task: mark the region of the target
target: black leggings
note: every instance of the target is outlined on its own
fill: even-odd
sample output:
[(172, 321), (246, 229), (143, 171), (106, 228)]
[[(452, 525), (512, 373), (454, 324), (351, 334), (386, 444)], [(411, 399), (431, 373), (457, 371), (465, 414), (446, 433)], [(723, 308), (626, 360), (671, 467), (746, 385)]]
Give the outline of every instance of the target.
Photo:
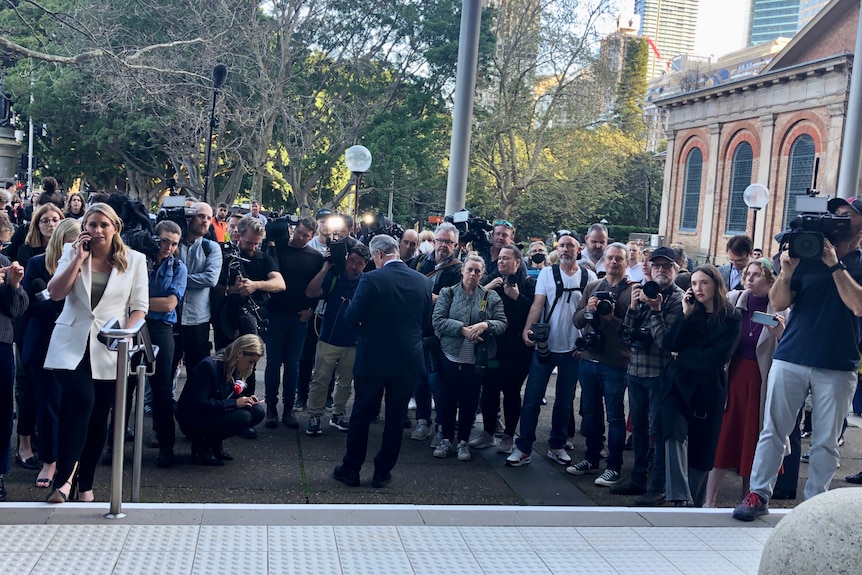
[(55, 375), (62, 389), (59, 425), (59, 446), (55, 479), (55, 486), (60, 487), (68, 480), (78, 461), (79, 487), (80, 491), (92, 490), (96, 466), (105, 443), (107, 435), (109, 413), (114, 404), (115, 392), (115, 380), (94, 380), (91, 373), (89, 351), (88, 349), (75, 370), (55, 370)]
[(531, 351), (527, 353), (518, 353), (502, 356), (498, 352), (499, 367), (488, 370), (483, 380), (481, 403), (484, 431), (490, 435), (494, 435), (496, 428), (496, 418), (500, 404), (500, 395), (502, 391), (505, 429), (504, 433), (509, 436), (513, 436), (519, 420), (521, 411), (521, 389), (529, 372), (532, 355)]
[(202, 443), (211, 446), (236, 435), (243, 431), (255, 426), (265, 418), (265, 409), (260, 403), (250, 408), (241, 408), (219, 414), (202, 417), (198, 414), (178, 412), (177, 417), (181, 431), (194, 443)]

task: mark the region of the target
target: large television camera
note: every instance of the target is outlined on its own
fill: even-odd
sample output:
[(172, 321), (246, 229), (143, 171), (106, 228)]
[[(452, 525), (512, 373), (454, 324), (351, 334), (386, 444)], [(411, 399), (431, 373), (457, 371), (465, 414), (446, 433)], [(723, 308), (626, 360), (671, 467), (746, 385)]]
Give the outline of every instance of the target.
[(185, 237), (188, 226), (188, 218), (195, 215), (195, 210), (192, 208), (185, 208), (186, 197), (181, 195), (171, 195), (165, 197), (162, 202), (162, 206), (158, 211), (156, 215), (157, 223), (166, 219), (172, 221), (180, 226), (181, 232), (181, 237)]
[(494, 227), (488, 220), (476, 217), (470, 214), (465, 208), (445, 217), (443, 221), (451, 223), (459, 230), (459, 242), (462, 244), (472, 243), (474, 251), (481, 252), (486, 249), (490, 248), (491, 243), (488, 237), (488, 233), (493, 231)]
[(781, 233), (778, 238), (782, 251), (788, 248), (790, 257), (794, 258), (814, 260), (821, 258), (823, 253), (824, 239), (828, 238), (834, 243), (836, 236), (851, 230), (851, 220), (849, 216), (837, 216), (830, 213), (828, 209), (828, 199), (816, 197), (817, 190), (812, 190), (805, 196), (797, 196), (796, 201), (796, 208), (799, 213), (789, 224), (790, 230)]
[(378, 214), (375, 216), (366, 216), (359, 225), (358, 238), (363, 244), (368, 245), (371, 240), (374, 236), (382, 234), (388, 235), (399, 241), (404, 233), (405, 229), (382, 214)]

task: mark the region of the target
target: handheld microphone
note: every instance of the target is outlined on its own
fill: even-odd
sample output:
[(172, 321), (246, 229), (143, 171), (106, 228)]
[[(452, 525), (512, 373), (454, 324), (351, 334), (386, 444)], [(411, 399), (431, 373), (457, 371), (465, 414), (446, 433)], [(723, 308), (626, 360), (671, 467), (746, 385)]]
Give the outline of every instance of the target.
[(226, 80), (227, 72), (227, 66), (223, 64), (219, 63), (213, 68), (212, 75), (212, 79), (214, 88), (217, 89), (221, 88), (224, 84)]
[(33, 280), (32, 285), (35, 292), (36, 299), (39, 301), (46, 301), (50, 300), (50, 293), (45, 282), (42, 279), (38, 278)]

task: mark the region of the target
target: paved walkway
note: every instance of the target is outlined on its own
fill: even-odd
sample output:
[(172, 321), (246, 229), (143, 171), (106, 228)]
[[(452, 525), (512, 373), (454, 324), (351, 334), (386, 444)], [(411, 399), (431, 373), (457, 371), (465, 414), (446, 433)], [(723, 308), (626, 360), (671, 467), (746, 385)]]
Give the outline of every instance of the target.
[(0, 571), (5, 575), (235, 574), (396, 575), (451, 573), (455, 575), (608, 574), (657, 575), (756, 575), (763, 546), (784, 511), (779, 510), (748, 525), (730, 519), (729, 510), (697, 510), (612, 508), (356, 505), (304, 505), (126, 504), (124, 519), (105, 520), (106, 504), (68, 504), (57, 506), (34, 503), (0, 504)]

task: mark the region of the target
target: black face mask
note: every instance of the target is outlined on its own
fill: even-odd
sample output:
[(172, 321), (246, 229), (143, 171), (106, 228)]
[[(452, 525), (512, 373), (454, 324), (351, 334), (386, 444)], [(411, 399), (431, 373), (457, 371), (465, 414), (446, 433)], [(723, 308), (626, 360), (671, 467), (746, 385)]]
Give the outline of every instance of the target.
[(546, 259), (546, 255), (542, 253), (536, 253), (531, 256), (531, 261), (536, 264), (538, 264), (543, 263)]

